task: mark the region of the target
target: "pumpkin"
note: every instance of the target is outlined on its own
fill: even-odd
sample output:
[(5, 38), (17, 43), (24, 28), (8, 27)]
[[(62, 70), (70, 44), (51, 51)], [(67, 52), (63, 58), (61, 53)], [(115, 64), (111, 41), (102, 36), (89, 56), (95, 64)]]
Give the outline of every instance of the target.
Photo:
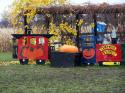
[(29, 47), (27, 51), (27, 58), (34, 59), (34, 57), (33, 53), (34, 49), (30, 47)]
[(33, 48), (31, 47), (23, 47), (22, 49), (21, 56), (26, 58), (35, 59), (44, 55), (44, 52), (42, 47)]
[(76, 46), (68, 45), (64, 45), (59, 48), (59, 52), (64, 52), (73, 53), (77, 53), (78, 52), (78, 48)]
[(22, 47), (22, 54), (21, 52), (22, 55), (20, 56), (27, 57), (28, 50), (26, 50), (28, 49), (24, 47), (23, 49)]
[(39, 48), (37, 47), (34, 52), (36, 52), (33, 54), (37, 56), (35, 57), (39, 57), (44, 55), (43, 51), (44, 53), (43, 48)]
[(94, 57), (95, 53), (95, 49), (91, 48), (89, 49), (84, 49), (83, 52), (83, 57), (87, 59), (90, 59)]

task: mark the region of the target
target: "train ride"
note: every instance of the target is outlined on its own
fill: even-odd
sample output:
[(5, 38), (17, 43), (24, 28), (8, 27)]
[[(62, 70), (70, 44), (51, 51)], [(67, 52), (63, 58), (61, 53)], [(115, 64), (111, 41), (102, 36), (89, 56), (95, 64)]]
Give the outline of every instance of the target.
[[(81, 56), (77, 58), (80, 58), (81, 64), (84, 64), (89, 65), (87, 64), (93, 65), (98, 64), (100, 65), (108, 63), (108, 64), (117, 65), (123, 63), (122, 57), (124, 56), (124, 48), (125, 48), (124, 44), (96, 44), (94, 40), (95, 40), (95, 36), (93, 35), (82, 35), (81, 40), (82, 51), (79, 53), (83, 55), (78, 55)], [(13, 58), (18, 58), (20, 60), (20, 64), (28, 64), (29, 59), (35, 60), (36, 62), (36, 64), (45, 64), (45, 61), (49, 59), (49, 57), (48, 56), (51, 50), (48, 49), (48, 38), (49, 38), (53, 35), (49, 34), (12, 34), (14, 43), (15, 42), (17, 42), (17, 44), (13, 44), (13, 50), (14, 48), (13, 54)]]

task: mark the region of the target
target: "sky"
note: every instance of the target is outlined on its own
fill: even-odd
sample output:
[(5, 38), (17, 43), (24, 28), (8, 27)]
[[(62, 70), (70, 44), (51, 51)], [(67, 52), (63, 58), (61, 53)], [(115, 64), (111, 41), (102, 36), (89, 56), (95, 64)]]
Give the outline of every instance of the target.
[(6, 10), (7, 10), (14, 0), (0, 0), (0, 20), (1, 18), (1, 14)]
[[(71, 4), (81, 4), (85, 2), (98, 3), (107, 2), (111, 4), (120, 3), (125, 3), (125, 0), (70, 0)], [(0, 0), (0, 18), (1, 20), (1, 15), (5, 10), (9, 9), (9, 7), (12, 3), (14, 0)]]
[(70, 0), (70, 2), (74, 3), (72, 4), (77, 4), (87, 2), (96, 3), (94, 4), (100, 3), (107, 2), (111, 4), (121, 3), (125, 3), (125, 0)]

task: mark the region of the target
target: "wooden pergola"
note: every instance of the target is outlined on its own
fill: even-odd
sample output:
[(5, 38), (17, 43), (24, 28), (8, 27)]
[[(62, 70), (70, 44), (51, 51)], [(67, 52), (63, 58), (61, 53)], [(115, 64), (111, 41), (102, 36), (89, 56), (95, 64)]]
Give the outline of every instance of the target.
[(79, 5), (71, 5), (57, 6), (43, 7), (37, 8), (37, 13), (43, 13), (56, 14), (54, 13), (63, 14), (67, 14), (71, 13), (76, 14), (91, 14), (95, 13), (93, 14), (98, 13), (104, 13), (102, 14), (107, 13), (125, 13), (125, 4), (110, 5), (106, 4), (101, 4), (99, 5), (83, 5), (85, 6)]
[[(94, 35), (97, 36), (97, 14), (113, 14), (117, 16), (118, 14), (122, 14), (125, 15), (125, 4), (121, 4), (111, 5), (103, 3), (104, 4), (96, 5), (82, 5), (84, 6), (80, 5), (71, 5), (55, 6), (39, 7), (38, 7), (36, 11), (37, 11), (36, 14), (53, 14), (51, 15), (58, 14), (72, 14), (76, 15), (76, 20), (80, 21), (78, 20), (80, 20), (80, 16), (78, 15), (83, 14), (91, 14), (93, 18), (94, 22)], [(80, 29), (78, 25), (76, 25), (77, 34), (76, 39), (76, 44), (79, 48), (79, 43)], [(48, 28), (49, 26), (49, 19), (46, 19), (48, 23)], [(27, 25), (26, 21), (24, 21), (24, 24)]]

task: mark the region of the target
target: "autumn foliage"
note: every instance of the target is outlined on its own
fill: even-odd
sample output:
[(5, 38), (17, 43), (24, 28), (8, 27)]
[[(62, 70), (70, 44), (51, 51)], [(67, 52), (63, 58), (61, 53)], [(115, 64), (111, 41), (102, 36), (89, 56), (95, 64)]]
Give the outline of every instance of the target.
[(49, 6), (57, 4), (61, 5), (66, 3), (67, 0), (15, 0), (12, 6), (11, 14), (12, 16), (11, 15), (12, 19), (12, 22), (15, 27), (16, 24), (20, 25), (22, 23), (19, 22), (21, 14), (22, 15), (27, 15), (28, 19), (27, 17), (27, 22), (30, 23), (31, 19), (35, 16), (36, 12), (36, 8), (41, 7)]
[[(28, 28), (27, 24), (26, 26), (24, 26), (24, 22), (23, 17), (26, 16), (27, 16), (27, 20), (26, 20), (28, 24), (31, 24), (31, 22), (36, 15), (39, 7), (45, 7), (61, 5), (66, 4), (70, 1), (66, 0), (15, 0), (12, 6), (11, 15), (11, 19), (12, 19), (11, 21), (14, 27), (18, 29), (17, 30), (16, 33), (19, 34), (23, 34), (24, 32), (24, 28)], [(39, 26), (41, 27), (37, 26), (33, 26), (32, 29), (32, 33), (37, 34), (47, 33), (45, 31), (49, 30), (49, 34), (54, 34), (55, 36), (54, 35), (51, 39), (50, 37), (50, 42), (54, 42), (55, 40), (63, 42), (61, 40), (62, 37), (60, 36), (64, 33), (67, 33), (73, 36), (76, 36), (76, 31), (75, 27), (73, 27), (69, 24), (67, 23), (69, 22), (60, 22), (58, 26), (56, 24), (54, 21), (54, 19), (53, 15), (49, 14), (46, 12), (44, 12), (44, 16), (48, 17), (50, 20), (49, 26), (47, 29), (44, 23)], [(71, 38), (67, 38), (66, 36), (66, 41), (65, 43), (69, 45), (74, 45), (74, 43)], [(82, 22), (80, 20), (80, 24), (78, 24), (79, 26)], [(42, 33), (40, 33), (40, 31), (42, 28)]]

